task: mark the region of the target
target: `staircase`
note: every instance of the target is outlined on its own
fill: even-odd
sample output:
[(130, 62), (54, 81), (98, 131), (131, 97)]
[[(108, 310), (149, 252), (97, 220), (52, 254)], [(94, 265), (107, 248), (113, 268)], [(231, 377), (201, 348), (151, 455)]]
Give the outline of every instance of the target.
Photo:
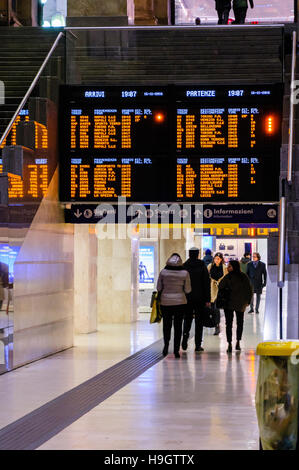
[[(201, 27), (177, 28), (173, 29), (165, 28), (150, 29), (102, 30), (84, 32), (73, 30), (78, 38), (76, 45), (76, 62), (80, 72), (82, 84), (125, 85), (167, 84), (172, 83), (182, 84), (187, 83), (233, 84), (252, 83), (274, 83), (283, 81), (283, 28), (278, 26), (272, 27), (225, 27), (221, 28)], [(70, 83), (74, 83), (71, 78)]]
[(16, 28), (0, 27), (0, 79), (5, 83), (5, 104), (0, 106), (0, 139), (21, 101), (26, 93), (57, 36), (60, 31), (54, 30), (49, 30), (42, 28), (24, 27)]

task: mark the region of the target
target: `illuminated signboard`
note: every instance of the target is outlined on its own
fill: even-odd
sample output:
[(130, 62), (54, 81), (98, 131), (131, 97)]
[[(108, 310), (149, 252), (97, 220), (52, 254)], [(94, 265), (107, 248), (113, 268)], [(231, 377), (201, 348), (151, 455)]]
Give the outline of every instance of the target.
[[(9, 183), (8, 192), (10, 202), (32, 202), (40, 200), (46, 195), (50, 179), (48, 161), (48, 130), (46, 126), (36, 121), (30, 120), (29, 110), (24, 108), (16, 119), (8, 136), (4, 141), (1, 148), (7, 147), (1, 152), (7, 152), (7, 159), (22, 158), (23, 164), (23, 177), (8, 172)], [(0, 158), (0, 173), (3, 173), (3, 158)]]
[(178, 89), (177, 93), (180, 103), (176, 110), (177, 118), (177, 141), (176, 145), (177, 151), (208, 154), (222, 153), (228, 151), (233, 154), (242, 151), (253, 153), (267, 149), (268, 153), (280, 146), (280, 117), (281, 113), (278, 105), (281, 98), (279, 87), (240, 89), (231, 89), (227, 87), (206, 90), (198, 89), (187, 89), (183, 87)]
[(261, 157), (254, 157), (250, 156), (242, 157), (218, 157), (184, 158), (177, 158), (177, 192), (176, 197), (178, 201), (208, 201), (223, 202), (223, 200), (236, 201), (246, 201), (249, 195), (252, 202), (264, 201), (265, 197), (265, 190), (269, 201), (277, 199), (277, 188), (273, 183), (279, 173), (279, 160), (265, 162)]
[(279, 160), (281, 141), (281, 118), (282, 90), (279, 85), (229, 87), (223, 86), (208, 87), (180, 86), (158, 87), (101, 87), (61, 86), (60, 121), (60, 199), (64, 201), (93, 202), (116, 201), (118, 196), (125, 196), (128, 201), (145, 202), (197, 202), (253, 202), (258, 201), (273, 202), (278, 200), (279, 172)]

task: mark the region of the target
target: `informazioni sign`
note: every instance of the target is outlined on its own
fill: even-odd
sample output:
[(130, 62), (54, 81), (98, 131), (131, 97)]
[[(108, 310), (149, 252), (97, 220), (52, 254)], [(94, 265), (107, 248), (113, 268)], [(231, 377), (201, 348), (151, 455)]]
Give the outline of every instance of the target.
[(274, 204), (270, 205), (229, 205), (219, 206), (195, 204), (164, 204), (139, 205), (95, 204), (74, 204), (69, 208), (65, 209), (65, 219), (66, 223), (81, 223), (95, 224), (99, 222), (110, 224), (111, 223), (132, 223), (132, 221), (142, 224), (155, 224), (172, 223), (190, 224), (194, 225), (199, 224), (207, 225), (216, 224), (253, 224), (270, 226), (274, 228), (278, 225), (278, 206)]

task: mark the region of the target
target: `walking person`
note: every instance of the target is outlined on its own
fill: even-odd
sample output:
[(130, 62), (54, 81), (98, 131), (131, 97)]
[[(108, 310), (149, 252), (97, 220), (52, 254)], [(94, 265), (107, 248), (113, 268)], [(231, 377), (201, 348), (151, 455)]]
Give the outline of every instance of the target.
[(253, 0), (239, 0), (233, 0), (233, 7), (235, 18), (234, 24), (245, 24), (246, 17), (248, 8), (248, 1), (249, 1), (250, 5), (252, 9), (254, 8), (254, 4)]
[(240, 263), (241, 271), (246, 274), (247, 272), (247, 266), (248, 264), (251, 260), (251, 254), (249, 252), (245, 252), (244, 255), (240, 261)]
[(226, 297), (226, 307), (224, 308), (226, 323), (226, 334), (228, 345), (227, 353), (232, 353), (232, 331), (234, 315), (236, 311), (237, 325), (237, 335), (236, 350), (241, 351), (240, 342), (242, 339), (244, 320), (244, 313), (247, 306), (250, 302), (252, 297), (252, 287), (247, 275), (241, 272), (239, 261), (233, 260), (228, 263), (228, 275), (223, 278), (220, 282), (218, 296)]
[(214, 311), (216, 315), (216, 324), (215, 331), (214, 335), (219, 335), (220, 331), (220, 310), (216, 306), (216, 301), (218, 293), (218, 288), (219, 284), (224, 277), (229, 273), (225, 265), (224, 260), (223, 254), (220, 252), (215, 254), (213, 261), (208, 267), (208, 271), (210, 276), (211, 290), (211, 304)]
[(172, 323), (174, 323), (174, 353), (176, 358), (180, 358), (179, 350), (181, 341), (183, 317), (186, 310), (187, 301), (186, 294), (191, 293), (191, 283), (189, 274), (183, 266), (182, 260), (179, 254), (173, 253), (167, 261), (165, 268), (160, 272), (157, 285), (157, 290), (159, 294), (160, 298), (163, 322), (163, 328), (164, 344), (163, 355), (167, 357), (169, 344), (171, 336)]
[[(248, 263), (246, 272), (248, 276), (253, 287), (253, 291), (256, 296), (255, 313), (259, 314), (259, 308), (261, 296), (263, 290), (266, 286), (267, 280), (267, 272), (265, 263), (261, 262), (261, 257), (259, 253), (253, 253), (252, 261)], [(251, 300), (249, 313), (254, 313), (254, 294)]]
[(231, 0), (216, 0), (216, 5), (215, 7), (218, 14), (218, 24), (220, 25), (224, 24), (228, 24), (229, 14), (229, 13), (231, 9)]
[(193, 319), (193, 315), (195, 319), (195, 351), (200, 352), (204, 350), (202, 346), (204, 311), (205, 306), (210, 307), (210, 281), (208, 271), (206, 265), (202, 260), (198, 259), (199, 255), (199, 248), (191, 248), (189, 251), (189, 259), (184, 263), (184, 267), (189, 273), (191, 281), (191, 292), (188, 296), (188, 300), (187, 309), (185, 313), (183, 331), (182, 349), (187, 351), (188, 345), (188, 340)]

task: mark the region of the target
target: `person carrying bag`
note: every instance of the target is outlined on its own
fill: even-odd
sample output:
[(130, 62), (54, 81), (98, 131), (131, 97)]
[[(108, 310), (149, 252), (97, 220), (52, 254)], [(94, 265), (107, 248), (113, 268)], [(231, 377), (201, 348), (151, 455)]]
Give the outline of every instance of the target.
[(191, 283), (189, 273), (183, 266), (182, 260), (179, 254), (173, 253), (167, 261), (165, 268), (160, 272), (157, 285), (157, 290), (161, 297), (161, 307), (163, 322), (163, 328), (164, 344), (163, 355), (168, 356), (168, 350), (171, 334), (172, 325), (174, 322), (174, 354), (176, 358), (180, 358), (179, 352), (182, 333), (182, 324), (187, 304), (187, 300), (186, 296), (191, 292)]
[(224, 309), (226, 322), (226, 333), (228, 345), (227, 353), (232, 353), (232, 331), (234, 315), (234, 311), (236, 313), (237, 323), (237, 335), (236, 350), (241, 351), (240, 342), (243, 334), (244, 314), (246, 308), (250, 303), (252, 295), (252, 287), (247, 275), (241, 272), (239, 261), (234, 260), (229, 262), (228, 267), (228, 274), (222, 280), (219, 285), (219, 289), (217, 299), (217, 305), (222, 305)]

